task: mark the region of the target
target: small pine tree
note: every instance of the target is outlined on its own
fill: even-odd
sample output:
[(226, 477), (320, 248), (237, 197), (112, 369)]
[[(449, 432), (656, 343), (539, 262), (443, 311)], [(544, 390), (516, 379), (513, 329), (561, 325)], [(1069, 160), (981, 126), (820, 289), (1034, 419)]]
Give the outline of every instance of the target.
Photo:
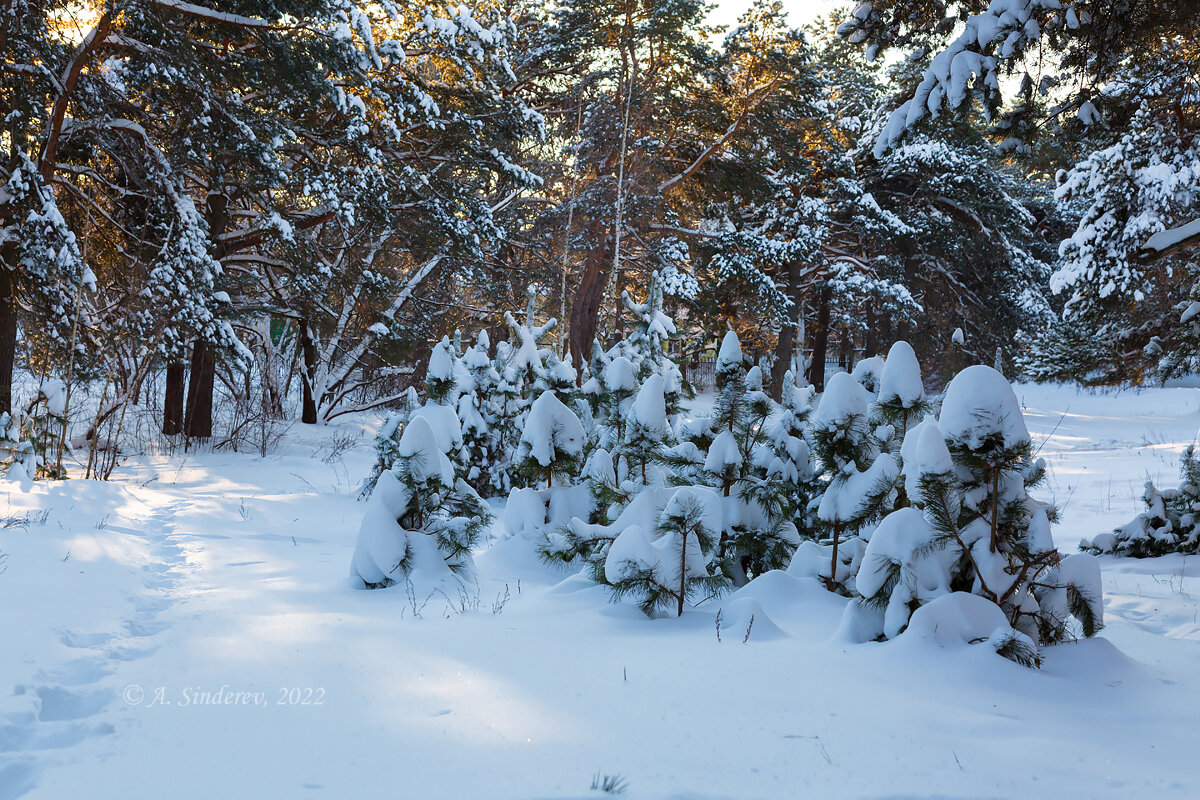
[(1153, 557), (1170, 553), (1200, 554), (1200, 462), (1193, 446), (1189, 446), (1181, 458), (1181, 480), (1178, 488), (1161, 490), (1148, 480), (1142, 499), (1146, 509), (1131, 521), (1110, 533), (1103, 533), (1080, 543), (1081, 549), (1094, 554), (1107, 553), (1140, 558)]
[(878, 420), (892, 428), (894, 432), (892, 442), (903, 442), (910, 426), (931, 409), (925, 394), (920, 367), (915, 352), (907, 342), (897, 341), (890, 349), (884, 362), (879, 381), (879, 389), (875, 404), (875, 413)]
[(486, 331), (480, 331), (476, 344), (464, 354), (461, 362), (465, 371), (464, 390), (458, 401), (457, 413), (462, 425), (463, 444), (462, 460), (467, 466), (466, 480), (483, 497), (493, 496), (504, 487), (496, 485), (495, 477), (489, 467), (496, 462), (495, 426), (496, 422), (495, 396), (500, 379), (489, 356), (490, 344)]
[(878, 452), (880, 443), (874, 435), (869, 416), (869, 396), (860, 383), (847, 373), (838, 373), (831, 378), (811, 421), (809, 437), (813, 450), (830, 480), (822, 493), (817, 512), (818, 524), (830, 536), (827, 569), (810, 565), (831, 590), (849, 592), (865, 543), (857, 536), (889, 511), (899, 473), (898, 466), (890, 454)]
[(669, 609), (681, 616), (687, 601), (695, 595), (711, 596), (722, 592), (728, 585), (728, 578), (710, 565), (718, 533), (722, 526), (720, 498), (710, 490), (697, 487), (684, 487), (675, 491), (659, 517), (654, 537), (649, 536), (640, 526), (632, 526), (624, 530), (612, 545), (607, 556), (605, 571), (615, 601), (631, 595), (647, 615)]
[(875, 622), (856, 627), (889, 639), (902, 633), (917, 608), (953, 591), (973, 593), (998, 607), (1013, 629), (1009, 636), (989, 638), (999, 653), (1024, 663), (1037, 663), (1037, 653), (1019, 643), (1049, 645), (1069, 638), (1068, 619), (1075, 616), (1085, 637), (1093, 635), (1104, 623), (1098, 564), (1092, 556), (1082, 554), (1061, 558), (1050, 537), (1051, 510), (1028, 495), (1044, 473), (1044, 465), (1032, 462), (1029, 439), (1014, 392), (1000, 373), (990, 367), (972, 366), (958, 374), (948, 387), (939, 420), (929, 419), (910, 430), (904, 472), (913, 507), (890, 513), (874, 531), (858, 572), (856, 586), (862, 599), (853, 613), (874, 610)]
[(60, 450), (64, 456), (69, 450), (65, 435), (67, 423), (66, 388), (62, 382), (54, 378), (47, 377), (39, 384), (36, 396), (29, 405), (22, 421), (19, 448), (24, 455), (22, 459), (30, 478), (36, 479), (64, 479), (68, 476), (61, 463)]
[(623, 441), (619, 447), (619, 454), (625, 466), (625, 475), (645, 486), (652, 482), (654, 465), (661, 461), (665, 449), (674, 444), (674, 437), (668, 420), (663, 377), (658, 373), (650, 375), (639, 391), (628, 412)]
[(560, 483), (571, 480), (577, 474), (585, 443), (585, 434), (582, 424), (576, 414), (560, 400), (554, 391), (545, 391), (534, 402), (525, 421), (516, 458), (518, 472), (530, 486), (540, 484), (545, 488), (554, 488), (556, 480)]
[(443, 579), (454, 575), (464, 587), (473, 579), (472, 549), (478, 545), (491, 518), (486, 505), (464, 480), (455, 478), (452, 464), (440, 448), (432, 427), (426, 419), (415, 416), (405, 427), (398, 446), (395, 465), (380, 475), (363, 520), (352, 562), (352, 573), (368, 588), (384, 588), (404, 580), (412, 581), (419, 572), (437, 588)]

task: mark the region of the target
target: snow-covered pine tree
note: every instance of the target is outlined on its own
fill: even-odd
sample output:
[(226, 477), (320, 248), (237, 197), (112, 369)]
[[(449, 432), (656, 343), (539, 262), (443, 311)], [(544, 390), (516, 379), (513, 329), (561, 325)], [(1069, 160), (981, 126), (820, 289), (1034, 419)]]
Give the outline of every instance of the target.
[(399, 410), (388, 414), (375, 438), (374, 447), (376, 454), (376, 461), (365, 479), (359, 491), (359, 499), (367, 499), (372, 493), (379, 477), (385, 470), (390, 470), (396, 461), (399, 444), (404, 428), (420, 405), (420, 400), (415, 388), (409, 386), (401, 401)]
[(659, 375), (663, 377), (667, 412), (672, 417), (678, 414), (683, 391), (681, 371), (667, 353), (667, 345), (677, 334), (675, 322), (664, 310), (663, 285), (658, 271), (651, 273), (646, 302), (635, 303), (626, 291), (622, 295), (622, 301), (633, 320), (634, 329), (627, 339), (638, 379), (643, 382), (653, 375)]
[(655, 529), (651, 533), (637, 524), (625, 528), (611, 545), (605, 562), (605, 574), (615, 600), (632, 596), (648, 616), (661, 609), (682, 615), (686, 602), (697, 594), (707, 597), (718, 594), (728, 586), (728, 578), (712, 565), (718, 534), (723, 525), (721, 499), (714, 491), (701, 487), (681, 487), (674, 492), (659, 516)]
[(490, 356), (490, 342), (486, 331), (480, 330), (475, 345), (464, 354), (461, 362), (466, 374), (466, 379), (456, 408), (462, 427), (463, 440), (462, 459), (467, 468), (466, 480), (481, 496), (490, 497), (506, 488), (501, 480), (498, 484), (493, 468), (498, 459), (495, 428), (497, 417), (496, 400), (500, 379)]
[(899, 341), (892, 345), (885, 360), (880, 377), (874, 411), (879, 420), (892, 428), (893, 435), (885, 438), (897, 443), (902, 443), (910, 426), (916, 423), (922, 415), (930, 410), (930, 404), (926, 397), (919, 364), (915, 352), (907, 342)]
[(715, 368), (718, 394), (712, 418), (694, 420), (682, 427), (688, 440), (666, 452), (666, 462), (676, 471), (675, 482), (697, 482), (711, 487), (723, 498), (725, 527), (720, 531), (717, 551), (722, 570), (738, 586), (757, 574), (786, 566), (800, 540), (794, 522), (795, 510), (790, 501), (793, 486), (784, 476), (785, 469), (770, 469), (775, 459), (769, 422), (778, 407), (764, 392), (760, 367), (744, 370), (740, 343), (735, 332), (729, 330), (723, 338)]
[(417, 593), (463, 589), (474, 592), (472, 549), (478, 544), (491, 518), (484, 501), (461, 478), (455, 479), (453, 466), (442, 450), (427, 419), (415, 416), (405, 427), (397, 451), (396, 465), (381, 474), (362, 520), (350, 572), (366, 588), (384, 588), (400, 582), (412, 582)]
[(1061, 558), (1049, 533), (1054, 510), (1027, 494), (1044, 475), (1044, 463), (1032, 461), (1031, 445), (1014, 392), (1002, 375), (988, 366), (972, 366), (961, 372), (948, 386), (939, 419), (928, 418), (908, 432), (904, 477), (913, 507), (900, 509), (888, 515), (874, 531), (858, 570), (856, 588), (862, 599), (848, 610), (848, 626), (859, 639), (892, 638), (902, 633), (919, 608), (961, 591), (974, 594), (997, 606), (1008, 625), (978, 634), (1002, 655), (1029, 666), (1040, 662), (1036, 645), (1049, 645), (1071, 637), (1068, 621), (1074, 615), (1085, 637), (1094, 634), (1103, 625), (1103, 606), (1098, 564), (1092, 556), (1081, 554)]
[(668, 412), (663, 374), (655, 372), (650, 374), (642, 385), (628, 412), (623, 439), (619, 446), (618, 452), (623, 468), (622, 472), (629, 480), (645, 485), (655, 482), (655, 472), (666, 448), (674, 445), (674, 435), (667, 416)]
[[(618, 452), (625, 440), (629, 411), (638, 389), (638, 383), (634, 366), (625, 356), (617, 356), (609, 362), (602, 377), (602, 391), (599, 396), (599, 406), (600, 410), (598, 420), (602, 425), (599, 441), (600, 446), (614, 453)], [(624, 475), (618, 474), (623, 480)]]
[(1081, 549), (1096, 554), (1108, 553), (1139, 558), (1175, 553), (1194, 554), (1200, 553), (1200, 463), (1193, 446), (1189, 446), (1181, 458), (1181, 480), (1177, 488), (1158, 489), (1152, 481), (1147, 481), (1142, 499), (1146, 509), (1127, 524), (1109, 533), (1102, 533), (1080, 542)]
[(788, 370), (782, 382), (780, 403), (767, 424), (766, 436), (774, 457), (767, 465), (766, 475), (784, 482), (789, 507), (793, 510), (794, 520), (802, 536), (813, 536), (816, 529), (816, 518), (809, 506), (811, 500), (819, 490), (816, 468), (806, 436), (809, 418), (811, 414), (814, 391), (811, 385), (798, 383), (795, 371)]
[(518, 472), (528, 485), (550, 489), (575, 477), (581, 464), (585, 442), (584, 428), (576, 414), (562, 402), (554, 391), (545, 391), (533, 403), (526, 418), (515, 458)]
[(452, 347), (448, 337), (444, 337), (431, 351), (425, 379), (425, 402), (413, 412), (412, 419), (422, 417), (428, 421), (442, 450), (450, 459), (459, 477), (466, 476), (471, 466), (464, 461), (462, 427), (456, 409), (457, 401), (460, 391), (455, 376), (456, 370)]
[(67, 423), (66, 388), (62, 381), (52, 377), (45, 377), (39, 384), (35, 395), (22, 416), (19, 450), (23, 453), (22, 460), (29, 478), (65, 479), (67, 475), (60, 456), (60, 449), (70, 452), (65, 435)]
[(822, 531), (828, 534), (829, 545), (821, 546), (808, 542), (802, 544), (790, 569), (822, 578), (830, 589), (845, 592), (851, 591), (870, 527), (890, 510), (900, 469), (891, 454), (879, 452), (880, 443), (870, 422), (869, 398), (865, 389), (849, 373), (837, 373), (830, 380), (810, 423), (809, 436), (813, 451), (822, 465), (822, 472), (829, 477), (816, 512)]

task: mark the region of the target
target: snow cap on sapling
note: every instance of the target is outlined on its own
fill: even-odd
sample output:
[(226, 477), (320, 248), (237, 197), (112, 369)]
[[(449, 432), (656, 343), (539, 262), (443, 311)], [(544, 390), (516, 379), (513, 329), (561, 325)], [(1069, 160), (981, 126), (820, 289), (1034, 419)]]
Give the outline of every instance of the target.
[(892, 345), (885, 360), (879, 383), (879, 392), (877, 400), (881, 405), (891, 403), (906, 409), (915, 408), (924, 401), (925, 395), (919, 363), (912, 347), (907, 342), (899, 341)]
[(977, 450), (990, 440), (997, 439), (1002, 447), (1011, 448), (1028, 444), (1030, 439), (1015, 392), (1007, 379), (993, 368), (976, 364), (963, 370), (950, 382), (945, 394), (939, 418), (939, 426), (947, 438), (963, 445), (972, 450)]

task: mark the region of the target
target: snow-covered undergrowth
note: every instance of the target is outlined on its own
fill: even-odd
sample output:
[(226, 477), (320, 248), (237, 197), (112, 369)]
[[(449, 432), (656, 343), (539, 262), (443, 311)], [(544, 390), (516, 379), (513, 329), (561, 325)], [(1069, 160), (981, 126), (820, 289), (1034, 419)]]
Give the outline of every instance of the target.
[[(362, 796), (532, 798), (587, 798), (595, 776), (620, 776), (630, 797), (963, 796), (1192, 796), (1200, 773), (1193, 756), (1194, 709), (1200, 706), (1200, 566), (1181, 554), (1138, 560), (1101, 556), (1106, 626), (1096, 638), (1045, 648), (1042, 670), (1026, 669), (964, 642), (959, 632), (998, 624), (969, 598), (919, 608), (906, 635), (892, 642), (849, 645), (836, 635), (848, 601), (814, 580), (774, 570), (677, 618), (647, 618), (633, 600), (613, 605), (606, 587), (544, 566), (523, 537), (503, 535), (503, 501), (493, 501), (494, 523), (472, 555), (479, 599), (453, 592), (361, 591), (346, 576), (364, 511), (357, 489), (375, 458), (369, 443), (379, 420), (362, 418), (323, 428), (294, 427), (276, 456), (205, 454), (130, 458), (108, 482), (0, 483), (0, 606), (5, 610), (0, 682), (0, 798), (127, 797), (167, 793), (176, 798)], [(1061, 507), (1053, 541), (1067, 556), (1079, 542), (1129, 520), (1147, 478), (1170, 483), (1200, 421), (1200, 391), (1185, 388), (1090, 394), (1068, 387), (1017, 386), (1033, 447), (1051, 470), (1041, 493)], [(335, 439), (358, 434), (360, 445), (340, 455)]]

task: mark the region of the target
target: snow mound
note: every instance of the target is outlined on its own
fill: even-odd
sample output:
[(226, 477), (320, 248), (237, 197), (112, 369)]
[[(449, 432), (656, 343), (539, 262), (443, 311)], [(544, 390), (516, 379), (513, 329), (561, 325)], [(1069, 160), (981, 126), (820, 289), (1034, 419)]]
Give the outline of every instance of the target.
[(933, 600), (914, 611), (907, 628), (896, 641), (926, 641), (943, 648), (953, 648), (985, 643), (994, 649), (998, 649), (1014, 639), (1026, 646), (1029, 651), (1036, 654), (1036, 647), (1031, 639), (1011, 627), (1002, 610), (994, 603), (980, 596), (963, 592), (954, 592)]
[(721, 642), (726, 643), (732, 642), (745, 643), (774, 640), (787, 637), (784, 631), (775, 624), (758, 600), (747, 596), (737, 596), (726, 601), (720, 611)]

